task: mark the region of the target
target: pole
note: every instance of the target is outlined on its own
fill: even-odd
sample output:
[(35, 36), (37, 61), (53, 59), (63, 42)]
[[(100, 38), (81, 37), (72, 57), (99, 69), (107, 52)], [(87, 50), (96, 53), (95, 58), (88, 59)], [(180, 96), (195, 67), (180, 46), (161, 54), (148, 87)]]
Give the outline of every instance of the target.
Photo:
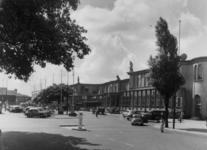
[(176, 101), (175, 103), (176, 99), (176, 93), (173, 97), (173, 129), (175, 129), (175, 115), (176, 105)]
[(68, 88), (68, 79), (69, 71), (67, 71), (67, 101), (66, 106), (67, 104), (67, 110), (66, 114), (68, 115), (68, 95), (69, 97)]
[(180, 55), (180, 28), (181, 20), (179, 20), (179, 51), (178, 55)]
[(72, 113), (74, 113), (74, 72), (75, 72), (73, 67), (73, 89), (72, 102)]
[(62, 69), (61, 71), (61, 83), (60, 88), (61, 86), (61, 92), (60, 103), (61, 105), (60, 106), (62, 110)]

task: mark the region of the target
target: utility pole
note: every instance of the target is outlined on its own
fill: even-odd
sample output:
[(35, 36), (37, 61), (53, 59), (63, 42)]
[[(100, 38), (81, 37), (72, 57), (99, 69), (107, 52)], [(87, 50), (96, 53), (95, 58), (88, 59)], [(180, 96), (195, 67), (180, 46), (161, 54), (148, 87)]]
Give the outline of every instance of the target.
[[(176, 92), (173, 97), (173, 129), (175, 129), (175, 122), (176, 108)], [(179, 45), (178, 54), (180, 57), (180, 28), (181, 20), (179, 20)], [(179, 70), (180, 72), (180, 67)]]
[(68, 86), (68, 82), (69, 78), (68, 80), (69, 76), (69, 71), (67, 71), (67, 104), (66, 102), (67, 108), (67, 116), (68, 114), (68, 102), (69, 104), (68, 100), (70, 99), (68, 99), (69, 95), (68, 89), (69, 91)]
[(74, 75), (75, 77), (74, 73), (75, 75), (74, 66), (73, 68), (73, 89), (72, 102), (72, 113), (74, 113)]

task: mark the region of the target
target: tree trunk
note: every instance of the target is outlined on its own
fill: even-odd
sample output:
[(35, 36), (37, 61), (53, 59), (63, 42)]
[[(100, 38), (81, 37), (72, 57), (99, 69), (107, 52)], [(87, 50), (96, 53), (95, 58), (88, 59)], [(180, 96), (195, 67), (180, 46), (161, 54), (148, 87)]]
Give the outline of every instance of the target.
[(169, 102), (169, 98), (165, 98), (165, 127), (168, 128), (168, 110)]

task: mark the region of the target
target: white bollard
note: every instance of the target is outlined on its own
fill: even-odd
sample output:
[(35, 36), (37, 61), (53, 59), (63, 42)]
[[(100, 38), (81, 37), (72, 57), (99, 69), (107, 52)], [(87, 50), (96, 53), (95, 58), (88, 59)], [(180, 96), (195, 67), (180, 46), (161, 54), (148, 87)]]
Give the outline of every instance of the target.
[(0, 150), (5, 150), (4, 146), (3, 141), (1, 130), (0, 131)]
[(83, 119), (82, 114), (80, 111), (79, 116), (79, 124), (78, 128), (81, 129), (82, 129), (82, 117)]

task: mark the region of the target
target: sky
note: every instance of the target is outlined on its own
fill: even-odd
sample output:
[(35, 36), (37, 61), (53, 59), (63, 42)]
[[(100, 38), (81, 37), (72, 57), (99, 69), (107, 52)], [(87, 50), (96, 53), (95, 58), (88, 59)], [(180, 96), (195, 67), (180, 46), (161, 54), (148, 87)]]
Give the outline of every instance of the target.
[[(13, 79), (8, 79), (6, 75), (0, 73), (0, 87), (6, 87), (10, 90), (17, 89), (19, 93), (31, 96), (32, 91), (36, 91), (48, 87), (54, 83), (58, 84), (61, 83), (61, 73), (62, 75), (62, 83), (69, 84), (77, 83), (77, 78), (79, 75), (80, 83), (92, 83), (96, 84), (116, 80), (116, 76), (119, 75), (120, 79), (124, 79), (129, 78), (127, 72), (129, 72), (129, 62), (132, 61), (134, 71), (142, 70), (148, 68), (148, 60), (151, 54), (153, 56), (157, 54), (157, 50), (155, 33), (155, 26), (160, 17), (161, 17), (167, 21), (170, 32), (180, 40), (180, 54), (185, 53), (188, 55), (187, 60), (202, 56), (207, 56), (207, 41), (206, 43), (207, 35), (207, 0), (121, 0), (80, 0), (81, 3), (76, 11), (71, 12), (71, 18), (76, 20), (79, 25), (84, 27), (88, 32), (84, 35), (89, 39), (85, 42), (91, 47), (91, 53), (82, 59), (75, 59), (75, 72), (74, 81), (71, 71), (68, 76), (67, 73), (63, 66), (56, 66), (48, 63), (45, 69), (35, 65), (36, 72), (32, 74), (28, 82), (26, 83), (22, 81)], [(181, 20), (180, 27), (179, 24), (179, 20)], [(180, 39), (179, 36), (179, 28), (180, 30)]]

